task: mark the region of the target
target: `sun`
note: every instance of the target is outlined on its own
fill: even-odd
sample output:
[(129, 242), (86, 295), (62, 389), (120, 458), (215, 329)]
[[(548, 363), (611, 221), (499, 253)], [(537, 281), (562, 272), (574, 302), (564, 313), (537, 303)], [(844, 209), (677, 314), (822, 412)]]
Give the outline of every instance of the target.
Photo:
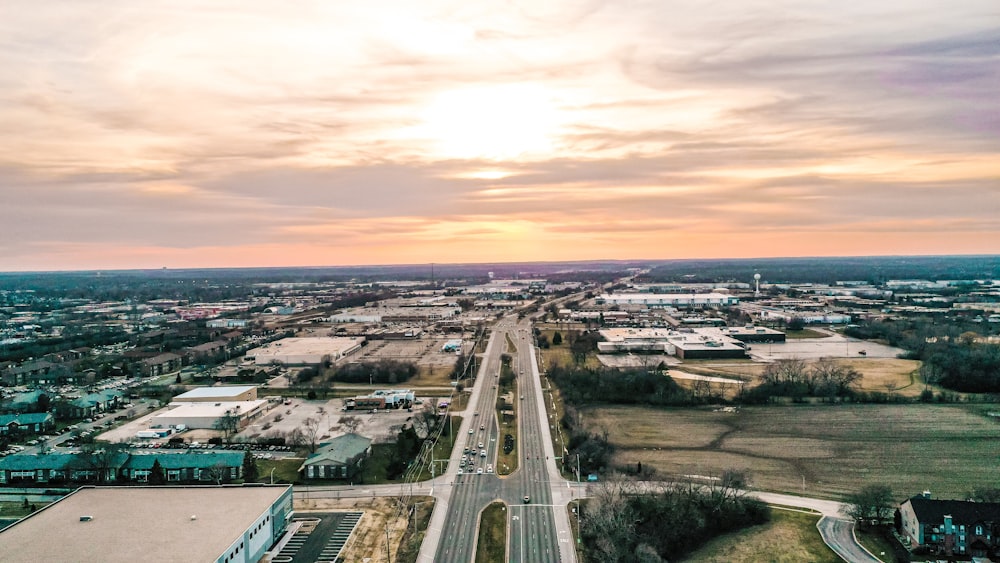
[(558, 110), (549, 91), (539, 86), (516, 84), (509, 85), (474, 87), (446, 91), (437, 95), (422, 114), (422, 125), (418, 127), (420, 136), (432, 140), (435, 152), (449, 158), (507, 160), (529, 155), (551, 153), (554, 147), (554, 136), (558, 127)]

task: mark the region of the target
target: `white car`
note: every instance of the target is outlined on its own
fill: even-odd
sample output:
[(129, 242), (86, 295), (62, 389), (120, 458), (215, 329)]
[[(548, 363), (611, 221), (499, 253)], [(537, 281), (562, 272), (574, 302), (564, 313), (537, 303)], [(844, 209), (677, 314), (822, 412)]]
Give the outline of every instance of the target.
[(478, 443), (478, 448), (481, 449), (485, 448), (484, 447), (483, 441)]
[(470, 428), (468, 433), (470, 434), (470, 435), (474, 433), (474, 430)]
[(492, 465), (488, 465), (486, 471), (486, 473), (493, 473), (493, 467)]
[(481, 467), (477, 469), (477, 474), (483, 474), (483, 467), (482, 469)]

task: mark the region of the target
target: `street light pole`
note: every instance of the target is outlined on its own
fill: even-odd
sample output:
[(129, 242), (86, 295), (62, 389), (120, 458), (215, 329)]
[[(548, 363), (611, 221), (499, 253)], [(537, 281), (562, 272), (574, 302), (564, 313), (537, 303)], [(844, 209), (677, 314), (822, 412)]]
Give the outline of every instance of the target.
[(273, 467), (270, 472), (270, 484), (273, 485), (274, 483), (273, 477), (276, 467)]

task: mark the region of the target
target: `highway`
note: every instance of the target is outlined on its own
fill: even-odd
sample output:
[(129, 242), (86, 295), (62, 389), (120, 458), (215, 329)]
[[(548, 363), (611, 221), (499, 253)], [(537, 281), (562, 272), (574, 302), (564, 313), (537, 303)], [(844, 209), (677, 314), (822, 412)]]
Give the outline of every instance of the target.
[[(346, 487), (300, 487), (295, 490), (295, 499), (423, 495), (435, 496), (436, 501), (418, 559), (421, 563), (449, 562), (468, 563), (474, 561), (480, 512), (492, 501), (501, 500), (508, 505), (508, 552), (505, 560), (513, 562), (575, 562), (577, 557), (566, 505), (574, 500), (588, 497), (593, 484), (569, 482), (563, 479), (556, 464), (537, 366), (530, 321), (516, 322), (508, 317), (498, 322), (493, 331), (466, 410), (463, 419), (456, 446), (448, 462), (446, 474), (421, 483)], [(502, 435), (495, 411), (497, 392), (495, 385), (500, 369), (500, 355), (506, 351), (508, 333), (518, 349), (513, 362), (519, 387), (517, 402), (519, 469), (509, 476), (500, 478), (484, 469), (490, 465), (496, 467), (497, 448), (502, 446)], [(846, 561), (867, 563), (879, 561), (858, 544), (853, 532), (853, 522), (845, 518), (845, 506), (835, 501), (754, 491), (749, 493), (769, 503), (815, 510), (823, 514), (818, 529), (825, 543)], [(458, 471), (464, 448), (487, 451), (487, 457), (475, 456), (475, 464)], [(483, 474), (476, 474), (477, 468), (484, 468)], [(526, 494), (530, 502), (523, 502)]]
[[(468, 441), (463, 448), (455, 447), (445, 480), (436, 480), (439, 496), (419, 560), (424, 561), (467, 563), (475, 558), (480, 512), (492, 501), (500, 499), (508, 505), (508, 551), (506, 560), (513, 562), (570, 562), (575, 560), (565, 502), (554, 502), (553, 485), (567, 490), (556, 468), (534, 355), (530, 321), (515, 322), (512, 317), (498, 322), (494, 328), (460, 432)], [(518, 390), (515, 399), (518, 424), (517, 445), (520, 466), (512, 475), (500, 478), (494, 473), (477, 473), (478, 468), (496, 466), (497, 451), (502, 445), (502, 435), (496, 415), (497, 391), (495, 386), (500, 372), (501, 356), (507, 349), (507, 335), (517, 348), (512, 365), (517, 378)], [(482, 442), (488, 456), (475, 455), (476, 463), (457, 472), (465, 447), (480, 449)]]

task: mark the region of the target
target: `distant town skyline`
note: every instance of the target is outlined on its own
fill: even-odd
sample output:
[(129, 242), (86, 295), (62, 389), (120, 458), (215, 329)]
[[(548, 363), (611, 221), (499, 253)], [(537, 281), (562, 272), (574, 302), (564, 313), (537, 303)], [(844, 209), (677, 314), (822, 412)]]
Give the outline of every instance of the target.
[(861, 3), (791, 2), (504, 2), (235, 2), (54, 0), (38, 4), (8, 4), (0, 13), (0, 271), (341, 265), (800, 256), (1000, 254), (1000, 4), (992, 0)]

